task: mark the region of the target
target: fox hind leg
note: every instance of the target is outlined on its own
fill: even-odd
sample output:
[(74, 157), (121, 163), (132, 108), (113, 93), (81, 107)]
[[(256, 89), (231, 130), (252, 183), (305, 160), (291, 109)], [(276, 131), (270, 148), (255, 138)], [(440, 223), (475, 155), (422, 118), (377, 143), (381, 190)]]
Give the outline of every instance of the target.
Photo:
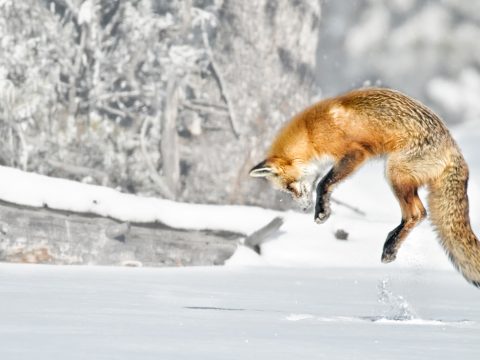
[(418, 195), (418, 185), (407, 176), (403, 176), (391, 167), (387, 168), (387, 175), (390, 181), (392, 189), (401, 207), (402, 217), (401, 223), (393, 230), (389, 233), (385, 242), (381, 258), (382, 262), (387, 263), (395, 261), (397, 252), (411, 230), (423, 220), (427, 216), (426, 211)]

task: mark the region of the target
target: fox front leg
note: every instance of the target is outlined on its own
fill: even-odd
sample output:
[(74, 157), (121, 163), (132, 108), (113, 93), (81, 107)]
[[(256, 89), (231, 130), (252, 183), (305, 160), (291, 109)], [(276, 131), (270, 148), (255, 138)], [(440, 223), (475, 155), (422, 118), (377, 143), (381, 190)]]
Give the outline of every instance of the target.
[(326, 185), (332, 181), (330, 180), (333, 176), (333, 168), (327, 174), (317, 185), (316, 191), (316, 195), (315, 212), (314, 219), (316, 223), (320, 224), (326, 221), (331, 214), (330, 205), (330, 191), (328, 191), (328, 186)]
[(325, 222), (331, 214), (330, 205), (330, 200), (331, 192), (335, 185), (353, 173), (364, 161), (368, 157), (368, 153), (364, 149), (360, 149), (351, 152), (346, 155), (339, 161), (332, 168), (317, 185), (316, 201), (315, 208), (314, 219), (316, 223), (321, 224)]

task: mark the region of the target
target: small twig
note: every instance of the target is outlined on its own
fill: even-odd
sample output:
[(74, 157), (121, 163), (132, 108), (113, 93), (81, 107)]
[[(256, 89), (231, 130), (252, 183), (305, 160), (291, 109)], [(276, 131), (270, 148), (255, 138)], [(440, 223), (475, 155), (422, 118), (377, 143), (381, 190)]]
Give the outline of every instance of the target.
[(358, 208), (348, 204), (344, 202), (339, 200), (332, 197), (331, 200), (334, 203), (340, 206), (346, 207), (347, 208), (356, 213), (360, 215), (364, 216), (368, 215), (364, 211)]
[(73, 175), (82, 176), (91, 176), (98, 179), (102, 184), (108, 178), (108, 174), (105, 172), (90, 168), (82, 166), (77, 165), (67, 164), (54, 160), (50, 159), (46, 159), (45, 162), (54, 168), (62, 170), (69, 174)]
[(214, 106), (202, 105), (193, 103), (191, 102), (185, 101), (181, 104), (184, 108), (200, 112), (207, 112), (222, 115), (229, 115), (227, 109), (218, 109), (218, 108)]
[(209, 107), (209, 108), (213, 108), (227, 112), (229, 108), (221, 104), (217, 104), (211, 103), (197, 99), (193, 99), (192, 98), (191, 103), (195, 105)]
[(116, 115), (120, 117), (125, 118), (128, 116), (126, 113), (121, 110), (113, 108), (109, 106), (103, 105), (97, 105), (97, 109), (98, 108), (105, 111), (110, 113), (111, 114)]
[(101, 94), (96, 96), (96, 101), (103, 101), (107, 100), (116, 99), (127, 97), (135, 97), (141, 95), (140, 91), (122, 91), (120, 92), (111, 93), (107, 93)]
[(258, 230), (254, 232), (250, 235), (244, 240), (244, 245), (251, 248), (259, 254), (261, 253), (260, 246), (267, 241), (271, 239), (271, 236), (279, 230), (282, 225), (283, 225), (284, 221), (282, 217), (276, 217), (266, 225)]

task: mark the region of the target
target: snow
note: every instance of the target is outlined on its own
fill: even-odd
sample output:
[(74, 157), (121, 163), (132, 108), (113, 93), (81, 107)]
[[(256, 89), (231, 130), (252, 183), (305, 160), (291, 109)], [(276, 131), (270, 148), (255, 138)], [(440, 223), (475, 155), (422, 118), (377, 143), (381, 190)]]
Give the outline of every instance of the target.
[[(171, 226), (191, 229), (206, 228), (231, 230), (249, 234), (280, 214), (286, 219), (279, 235), (262, 246), (262, 256), (241, 245), (225, 267), (160, 269), (24, 265), (0, 264), (0, 360), (57, 358), (80, 359), (248, 359), (254, 356), (264, 359), (449, 359), (455, 357), (464, 360), (480, 358), (480, 310), (478, 289), (468, 284), (452, 267), (437, 242), (428, 221), (414, 230), (400, 250), (397, 260), (388, 266), (380, 263), (380, 255), (386, 234), (398, 224), (401, 212), (383, 177), (382, 160), (367, 164), (333, 193), (335, 197), (364, 210), (368, 215), (362, 216), (334, 204), (332, 217), (323, 225), (314, 224), (313, 215), (291, 211), (283, 213), (254, 207), (188, 204), (124, 194), (112, 189), (43, 176), (0, 166), (0, 199), (23, 205), (98, 214), (126, 221), (144, 222), (161, 221)], [(464, 151), (471, 173), (469, 190), (473, 227), (479, 234), (480, 194), (480, 162), (477, 155), (480, 131), (473, 122), (455, 131), (454, 136)], [(348, 240), (337, 240), (333, 234), (340, 229), (348, 231)]]
[(480, 355), (478, 337), (480, 326), (479, 292), (453, 273), (441, 271), (381, 271), (369, 269), (289, 268), (181, 268), (171, 269), (76, 267), (0, 264), (0, 356), (2, 360), (19, 359), (220, 359), (342, 359), (478, 359)]
[(63, 179), (49, 177), (12, 168), (0, 166), (0, 199), (8, 202), (35, 207), (47, 207), (53, 209), (83, 213), (90, 213), (113, 218), (123, 221), (140, 222), (150, 222), (161, 221), (168, 225), (186, 229), (228, 229), (234, 231), (249, 233), (264, 225), (272, 216), (274, 212), (256, 208), (251, 208), (246, 211), (244, 207), (230, 206), (216, 206), (180, 203), (161, 199), (143, 197), (122, 193), (113, 189), (94, 185), (90, 185)]

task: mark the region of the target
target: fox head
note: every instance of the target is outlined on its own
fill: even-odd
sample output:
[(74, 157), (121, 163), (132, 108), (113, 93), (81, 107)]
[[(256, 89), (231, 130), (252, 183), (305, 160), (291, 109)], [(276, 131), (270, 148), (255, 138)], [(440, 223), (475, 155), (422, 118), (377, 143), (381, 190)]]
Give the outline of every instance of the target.
[(252, 168), (248, 174), (253, 177), (265, 178), (277, 189), (290, 193), (294, 199), (298, 201), (305, 210), (310, 207), (312, 202), (311, 197), (312, 190), (316, 177), (309, 166), (297, 161), (291, 161), (277, 157), (272, 157), (261, 162)]

